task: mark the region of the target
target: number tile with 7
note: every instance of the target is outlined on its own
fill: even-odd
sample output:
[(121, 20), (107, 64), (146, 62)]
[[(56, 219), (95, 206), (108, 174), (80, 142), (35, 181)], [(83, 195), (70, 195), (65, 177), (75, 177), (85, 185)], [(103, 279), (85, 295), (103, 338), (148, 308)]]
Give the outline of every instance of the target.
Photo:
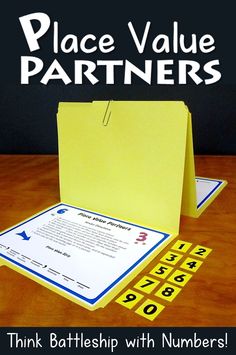
[(150, 294), (159, 284), (161, 282), (153, 278), (148, 276), (143, 276), (134, 286), (134, 288), (145, 293)]

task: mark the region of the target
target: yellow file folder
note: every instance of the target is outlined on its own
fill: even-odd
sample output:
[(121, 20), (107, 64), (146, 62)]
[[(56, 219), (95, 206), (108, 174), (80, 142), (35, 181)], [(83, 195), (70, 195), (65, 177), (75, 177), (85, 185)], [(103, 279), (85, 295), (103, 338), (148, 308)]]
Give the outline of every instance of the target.
[(193, 217), (199, 216), (225, 186), (225, 181), (215, 180), (217, 185), (212, 194), (211, 188), (204, 203), (197, 203), (197, 191), (196, 186), (200, 180), (195, 178), (195, 174), (192, 135), (191, 115), (187, 107), (183, 102), (171, 101), (97, 101), (89, 103), (59, 103), (58, 122), (61, 200), (67, 203), (77, 205), (148, 227), (178, 234), (179, 230), (180, 213)]
[(85, 103), (59, 103), (58, 115), (59, 169), (61, 202), (0, 234), (0, 265), (6, 265), (89, 310), (93, 310), (103, 307), (125, 287), (179, 232), (180, 213), (197, 218), (226, 185), (226, 181), (195, 177), (191, 120), (191, 115), (183, 102), (131, 101), (96, 101)]

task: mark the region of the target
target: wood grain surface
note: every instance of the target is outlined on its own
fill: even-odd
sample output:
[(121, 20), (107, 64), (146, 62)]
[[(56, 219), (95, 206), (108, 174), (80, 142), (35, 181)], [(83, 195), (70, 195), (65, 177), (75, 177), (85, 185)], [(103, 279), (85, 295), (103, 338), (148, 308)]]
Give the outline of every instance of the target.
[[(149, 326), (236, 326), (236, 157), (230, 156), (199, 156), (195, 158), (197, 175), (214, 178), (220, 178), (228, 180), (228, 185), (202, 215), (197, 219), (181, 217), (181, 222), (179, 239), (213, 248), (212, 252), (201, 267), (172, 303), (161, 302), (168, 307), (152, 322), (141, 317), (131, 310), (126, 309), (113, 301), (104, 308), (91, 312), (75, 304), (4, 266), (0, 268), (0, 326)], [(58, 161), (57, 156), (19, 156), (1, 155), (0, 160), (0, 231), (5, 229), (60, 201), (58, 179)], [(147, 275), (169, 247), (163, 252), (144, 269), (141, 275)], [(129, 284), (131, 288), (140, 279), (140, 275)]]

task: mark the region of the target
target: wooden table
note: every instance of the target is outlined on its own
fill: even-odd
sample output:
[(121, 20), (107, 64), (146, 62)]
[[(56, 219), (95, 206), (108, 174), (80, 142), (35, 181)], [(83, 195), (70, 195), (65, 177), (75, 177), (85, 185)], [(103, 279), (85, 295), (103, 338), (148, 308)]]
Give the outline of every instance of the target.
[[(126, 309), (113, 301), (103, 309), (92, 312), (88, 311), (21, 275), (5, 267), (0, 267), (0, 326), (149, 326), (236, 326), (236, 198), (236, 156), (196, 156), (196, 171), (199, 176), (227, 179), (229, 184), (198, 220), (181, 216), (180, 238), (195, 244), (201, 244), (214, 249), (203, 265), (178, 296), (162, 313), (155, 321), (151, 322)], [(0, 160), (0, 231), (21, 221), (59, 201), (58, 170), (58, 163), (57, 156), (17, 156), (1, 155)], [(141, 274), (145, 275), (158, 262), (154, 260)], [(130, 285), (134, 285), (140, 275)]]

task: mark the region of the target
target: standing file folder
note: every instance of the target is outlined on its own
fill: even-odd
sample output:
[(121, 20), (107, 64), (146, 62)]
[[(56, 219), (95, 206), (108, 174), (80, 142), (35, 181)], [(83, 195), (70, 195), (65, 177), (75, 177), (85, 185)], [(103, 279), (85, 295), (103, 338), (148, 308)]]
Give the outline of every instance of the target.
[(58, 113), (59, 168), (61, 203), (55, 205), (0, 235), (0, 250), (1, 262), (73, 301), (91, 310), (104, 306), (166, 246), (179, 232), (180, 213), (197, 218), (224, 187), (226, 181), (195, 177), (191, 120), (191, 115), (183, 102), (129, 101), (96, 101), (84, 103), (60, 103)]

